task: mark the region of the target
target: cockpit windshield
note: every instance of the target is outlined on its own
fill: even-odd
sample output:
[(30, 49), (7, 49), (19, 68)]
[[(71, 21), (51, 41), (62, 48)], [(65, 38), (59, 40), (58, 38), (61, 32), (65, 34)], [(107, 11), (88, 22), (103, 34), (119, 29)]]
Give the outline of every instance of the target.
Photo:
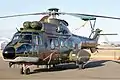
[(13, 42), (28, 43), (32, 43), (32, 34), (24, 33), (16, 33), (13, 38), (12, 41)]

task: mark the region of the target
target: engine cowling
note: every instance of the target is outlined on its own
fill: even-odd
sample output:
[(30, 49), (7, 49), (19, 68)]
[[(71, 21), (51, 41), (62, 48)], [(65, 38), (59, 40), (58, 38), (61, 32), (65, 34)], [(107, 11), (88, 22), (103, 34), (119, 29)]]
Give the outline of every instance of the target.
[(25, 27), (22, 29), (30, 29), (41, 30), (42, 28), (42, 23), (38, 21), (32, 21), (34, 22), (27, 21), (23, 23), (23, 27)]
[(43, 29), (42, 28), (42, 23), (37, 21), (32, 21), (34, 22), (31, 22), (30, 26), (34, 29), (39, 30)]
[(27, 21), (23, 23), (24, 30), (25, 29), (27, 29), (31, 28), (31, 24), (30, 26), (31, 22), (29, 21)]

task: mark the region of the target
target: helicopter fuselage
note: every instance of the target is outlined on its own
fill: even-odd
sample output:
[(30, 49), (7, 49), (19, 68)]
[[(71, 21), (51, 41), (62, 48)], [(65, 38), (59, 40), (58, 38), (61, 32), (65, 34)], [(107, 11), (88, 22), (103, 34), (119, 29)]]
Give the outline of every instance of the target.
[[(77, 51), (81, 49), (85, 49), (94, 48), (96, 47), (96, 41), (91, 39), (75, 35), (71, 34), (72, 35), (55, 34), (53, 34), (42, 32), (30, 31), (32, 32), (24, 31), (26, 32), (22, 31), (24, 32), (17, 32), (14, 36), (12, 40), (6, 47), (3, 52), (3, 56), (4, 60), (11, 62), (18, 63), (22, 63), (27, 62), (41, 64), (47, 64), (48, 60), (49, 61), (51, 55), (51, 64), (56, 64), (64, 62), (70, 62), (69, 58), (71, 50), (72, 51)], [(77, 57), (77, 53), (73, 53), (76, 55)]]
[[(49, 22), (42, 21), (24, 22), (23, 24), (24, 28), (21, 28), (21, 30), (15, 33), (12, 40), (11, 41), (5, 48), (3, 51), (3, 57), (5, 61), (17, 63), (21, 63), (46, 64), (59, 64), (57, 63), (76, 61), (76, 60), (81, 49), (90, 49), (92, 53), (96, 51), (97, 41), (99, 36), (99, 32), (100, 34), (101, 30), (97, 29), (95, 34), (94, 34), (93, 38), (89, 38), (76, 35), (72, 34), (67, 27), (68, 25), (68, 23), (67, 22), (63, 20), (57, 19), (51, 18), (53, 19), (49, 19)], [(74, 56), (74, 59), (70, 59), (73, 58)], [(90, 55), (86, 56), (89, 57), (89, 56)], [(46, 19), (41, 19), (44, 20)], [(81, 54), (80, 56), (82, 56)]]

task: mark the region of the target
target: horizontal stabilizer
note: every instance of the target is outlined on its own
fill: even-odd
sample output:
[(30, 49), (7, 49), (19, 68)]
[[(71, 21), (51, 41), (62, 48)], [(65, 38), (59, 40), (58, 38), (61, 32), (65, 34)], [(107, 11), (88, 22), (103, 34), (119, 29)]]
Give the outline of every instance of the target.
[(112, 34), (98, 34), (101, 35), (119, 35), (115, 33), (110, 33)]

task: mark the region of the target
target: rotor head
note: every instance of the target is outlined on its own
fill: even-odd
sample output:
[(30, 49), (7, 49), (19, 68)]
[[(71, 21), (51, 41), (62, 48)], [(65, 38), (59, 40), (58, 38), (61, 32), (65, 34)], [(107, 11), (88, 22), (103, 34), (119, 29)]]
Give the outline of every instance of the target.
[(48, 10), (48, 11), (53, 12), (58, 12), (60, 10), (57, 8), (51, 8), (49, 9)]

